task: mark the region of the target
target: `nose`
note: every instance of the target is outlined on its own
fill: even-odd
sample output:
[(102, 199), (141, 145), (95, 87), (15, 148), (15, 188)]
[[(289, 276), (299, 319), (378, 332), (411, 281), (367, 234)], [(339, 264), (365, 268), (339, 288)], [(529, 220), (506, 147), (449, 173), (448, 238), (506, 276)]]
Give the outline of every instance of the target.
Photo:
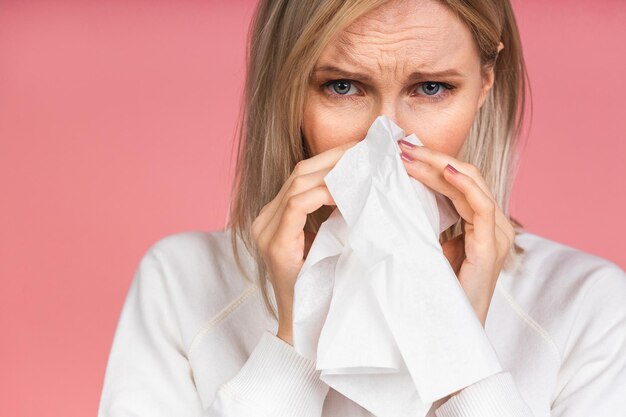
[(387, 99), (380, 103), (380, 106), (377, 106), (377, 110), (378, 114), (375, 116), (377, 117), (383, 114), (387, 115), (394, 123), (398, 124), (397, 117), (397, 104), (393, 100)]
[(374, 107), (374, 114), (371, 115), (371, 124), (378, 117), (384, 114), (397, 125), (401, 128), (405, 129), (401, 115), (402, 113), (400, 110), (401, 103), (392, 99), (385, 99), (387, 100), (381, 101), (380, 105)]

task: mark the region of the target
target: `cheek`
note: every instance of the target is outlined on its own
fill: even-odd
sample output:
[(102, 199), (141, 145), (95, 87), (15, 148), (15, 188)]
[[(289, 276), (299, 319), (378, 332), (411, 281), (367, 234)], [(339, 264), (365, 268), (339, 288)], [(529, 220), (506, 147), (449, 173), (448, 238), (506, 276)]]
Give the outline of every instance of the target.
[(413, 113), (410, 121), (401, 126), (407, 134), (414, 132), (421, 139), (425, 146), (454, 157), (457, 157), (466, 139), (475, 117), (476, 101), (472, 96), (465, 99), (457, 99), (453, 104), (439, 106), (432, 110)]
[(302, 130), (311, 150), (312, 154), (315, 155), (348, 142), (355, 140), (360, 140), (364, 138), (369, 127), (368, 123), (367, 112), (363, 112), (345, 109), (339, 109), (335, 107), (329, 107), (325, 104), (316, 96), (309, 96), (305, 105)]

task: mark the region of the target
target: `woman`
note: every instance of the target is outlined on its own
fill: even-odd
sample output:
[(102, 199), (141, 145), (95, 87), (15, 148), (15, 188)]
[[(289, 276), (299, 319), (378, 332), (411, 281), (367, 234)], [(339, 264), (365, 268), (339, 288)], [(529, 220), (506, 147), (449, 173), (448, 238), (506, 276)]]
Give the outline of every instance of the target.
[(322, 383), (314, 363), (296, 353), (292, 345), (291, 313), (295, 280), (318, 227), (335, 207), (323, 178), (347, 149), (363, 138), (373, 120), (382, 113), (393, 119), (407, 134), (415, 132), (426, 145), (422, 148), (399, 144), (408, 175), (450, 198), (462, 219), (440, 236), (443, 250), (506, 371), (472, 384), (433, 403), (428, 416), (619, 416), (626, 408), (626, 273), (612, 262), (527, 232), (507, 212), (524, 104), (525, 68), (516, 24), (509, 0), (433, 1), (261, 0), (252, 25), (236, 186), (228, 227), (222, 231), (177, 233), (154, 244), (141, 260), (122, 311), (110, 355), (99, 411), (99, 416), (372, 416), (370, 412)]

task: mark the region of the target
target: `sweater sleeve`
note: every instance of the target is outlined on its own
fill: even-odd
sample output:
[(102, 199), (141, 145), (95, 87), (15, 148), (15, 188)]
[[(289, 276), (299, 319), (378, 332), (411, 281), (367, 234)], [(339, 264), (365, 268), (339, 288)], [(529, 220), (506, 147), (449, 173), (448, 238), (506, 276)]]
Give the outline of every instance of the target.
[(129, 288), (120, 316), (109, 355), (97, 417), (211, 417), (320, 416), (328, 386), (320, 380), (314, 363), (298, 354), (293, 347), (276, 336), (265, 331), (246, 362), (235, 376), (221, 385), (209, 407), (204, 409), (194, 382), (193, 374), (182, 338), (169, 288), (173, 284), (163, 268), (154, 248), (147, 252), (141, 260)]
[(510, 372), (505, 371), (490, 376), (464, 388), (446, 401), (435, 410), (436, 417), (533, 417), (533, 413), (520, 394)]
[(551, 416), (556, 417), (573, 417), (594, 416), (613, 417), (624, 416), (626, 408), (626, 273), (615, 265), (603, 271), (603, 275), (599, 278), (587, 289), (570, 332), (563, 354), (562, 362), (557, 376), (556, 389), (551, 408)]
[[(317, 417), (321, 416), (324, 400), (330, 387), (320, 379), (320, 371), (316, 370), (314, 362), (300, 355), (291, 345), (269, 332), (264, 331), (256, 347), (238, 374), (221, 386), (214, 401), (202, 417), (241, 416), (239, 417), (267, 416), (292, 417), (290, 416)], [(238, 411), (231, 414), (230, 409)]]

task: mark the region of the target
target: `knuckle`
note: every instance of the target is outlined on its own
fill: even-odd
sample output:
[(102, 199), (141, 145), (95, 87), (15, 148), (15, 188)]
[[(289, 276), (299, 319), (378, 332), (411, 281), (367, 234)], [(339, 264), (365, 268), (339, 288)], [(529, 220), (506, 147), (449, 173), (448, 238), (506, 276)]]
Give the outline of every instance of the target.
[(331, 196), (330, 192), (325, 184), (314, 187), (316, 199), (322, 199), (324, 200)]
[(291, 184), (291, 190), (292, 188), (291, 194), (294, 194), (293, 190), (296, 194), (298, 191), (303, 189), (305, 186), (307, 182), (306, 177), (302, 175), (299, 175), (294, 177)]
[(293, 171), (292, 171), (295, 176), (299, 176), (303, 174), (304, 173), (305, 165), (305, 160), (299, 160), (295, 165)]
[(292, 195), (288, 197), (286, 204), (286, 209), (291, 211), (293, 210), (297, 210), (300, 206), (300, 198), (296, 195)]
[(259, 212), (257, 219), (255, 219), (255, 221), (268, 210), (270, 203), (268, 203), (263, 206)]
[(280, 257), (281, 252), (282, 252), (279, 246), (276, 243), (270, 244), (266, 250), (266, 256), (269, 263), (274, 264)]
[(404, 160), (403, 164), (411, 169), (414, 174), (418, 175), (428, 173), (432, 174), (433, 173), (438, 174), (437, 169), (430, 164), (416, 159), (410, 160)]
[(463, 167), (465, 168), (468, 175), (474, 177), (481, 174), (480, 170), (474, 165), (470, 163), (465, 163), (467, 164)]

